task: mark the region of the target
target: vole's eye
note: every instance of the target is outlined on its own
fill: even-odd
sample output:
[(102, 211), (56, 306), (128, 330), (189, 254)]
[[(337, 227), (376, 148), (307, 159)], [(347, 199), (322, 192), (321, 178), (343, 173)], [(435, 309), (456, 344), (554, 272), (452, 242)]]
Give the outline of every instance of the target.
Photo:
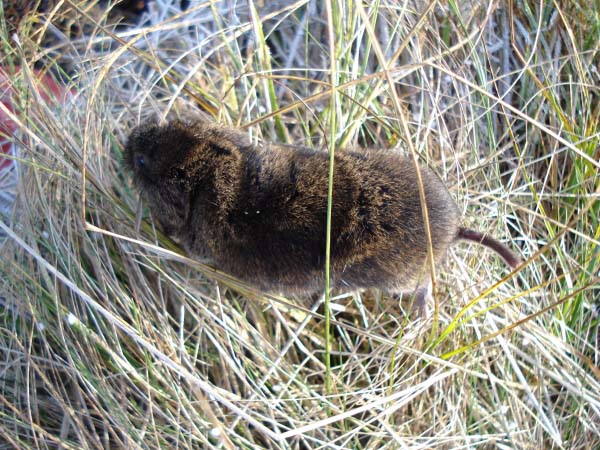
[(146, 163), (144, 155), (138, 153), (134, 155), (134, 164), (136, 168), (140, 169), (144, 168)]

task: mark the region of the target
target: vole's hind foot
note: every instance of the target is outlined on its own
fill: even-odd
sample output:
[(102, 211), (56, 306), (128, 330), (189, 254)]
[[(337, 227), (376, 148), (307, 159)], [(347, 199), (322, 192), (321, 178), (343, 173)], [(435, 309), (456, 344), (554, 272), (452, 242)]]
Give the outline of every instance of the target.
[(424, 320), (431, 316), (432, 312), (433, 305), (434, 299), (433, 301), (431, 282), (428, 285), (417, 288), (416, 292), (415, 292), (411, 310), (411, 314)]
[(431, 283), (424, 286), (421, 286), (411, 292), (398, 292), (392, 296), (400, 301), (403, 299), (410, 306), (409, 317), (414, 320), (419, 319), (424, 320), (431, 316), (432, 312), (433, 301)]

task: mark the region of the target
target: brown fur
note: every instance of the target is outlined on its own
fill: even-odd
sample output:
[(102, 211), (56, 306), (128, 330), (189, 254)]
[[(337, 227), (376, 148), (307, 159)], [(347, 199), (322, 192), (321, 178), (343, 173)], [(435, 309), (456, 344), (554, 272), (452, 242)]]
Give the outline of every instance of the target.
[[(286, 294), (312, 294), (324, 289), (325, 241), (329, 154), (309, 148), (271, 144), (251, 145), (243, 133), (202, 122), (190, 124), (173, 122), (162, 126), (150, 124), (139, 127), (132, 132), (125, 150), (125, 160), (144, 199), (166, 232), (179, 240), (193, 257), (211, 264), (265, 291)], [(427, 246), (415, 169), (412, 161), (391, 150), (336, 151), (334, 169), (331, 259), (332, 287), (351, 289), (380, 288), (389, 292), (413, 291), (428, 284)], [(458, 238), (470, 239), (468, 234), (459, 235), (459, 216), (454, 201), (438, 177), (426, 167), (421, 167), (436, 264), (442, 260), (448, 247)]]

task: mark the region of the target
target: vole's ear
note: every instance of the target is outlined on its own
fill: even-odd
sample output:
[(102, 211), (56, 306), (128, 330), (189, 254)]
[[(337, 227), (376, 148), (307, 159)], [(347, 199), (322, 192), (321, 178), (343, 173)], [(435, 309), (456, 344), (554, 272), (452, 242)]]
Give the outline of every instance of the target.
[(239, 154), (240, 150), (239, 146), (226, 140), (215, 142), (211, 143), (211, 149), (213, 153), (217, 156), (229, 156)]
[(172, 170), (172, 176), (175, 180), (184, 179), (186, 178), (186, 172), (184, 168), (180, 167), (174, 167)]
[(190, 177), (191, 172), (182, 167), (176, 167), (172, 167), (169, 171), (169, 175), (167, 178), (169, 185), (177, 191), (180, 195), (186, 195), (191, 190), (193, 181), (193, 177)]
[(232, 154), (235, 150), (232, 150), (232, 149), (222, 145), (213, 145), (212, 148), (213, 152), (218, 156), (228, 156)]
[(210, 126), (205, 135), (206, 136), (205, 141), (209, 150), (217, 157), (225, 157), (242, 154), (251, 144), (247, 135), (238, 130), (221, 127)]

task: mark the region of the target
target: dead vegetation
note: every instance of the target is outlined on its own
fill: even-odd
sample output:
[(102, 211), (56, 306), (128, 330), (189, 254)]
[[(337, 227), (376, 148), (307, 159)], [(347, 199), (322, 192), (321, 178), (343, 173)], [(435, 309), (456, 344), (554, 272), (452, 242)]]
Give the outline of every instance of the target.
[[(178, 1), (153, 0), (136, 27), (115, 27), (88, 2), (68, 0), (38, 14), (25, 15), (11, 34), (1, 13), (2, 69), (11, 73), (14, 112), (0, 104), (0, 111), (17, 123), (15, 167), (10, 181), (15, 198), (11, 211), (0, 215), (0, 297), (0, 432), (5, 448), (402, 448), (596, 448), (600, 441), (600, 381), (597, 314), (600, 253), (598, 53), (599, 12), (582, 0), (568, 3), (476, 1), (466, 2), (336, 2), (329, 11), (317, 1), (191, 3), (183, 12)], [(466, 244), (455, 247), (437, 277), (438, 314), (427, 321), (410, 322), (399, 305), (380, 293), (336, 293), (327, 340), (322, 309), (309, 311), (293, 306), (293, 300), (267, 297), (220, 273), (185, 258), (175, 244), (159, 232), (145, 209), (138, 225), (138, 200), (121, 162), (121, 145), (132, 127), (145, 119), (193, 115), (247, 129), (252, 138), (326, 146), (395, 146), (418, 153), (451, 187), (468, 225), (510, 241), (526, 262), (511, 274), (494, 254)], [(45, 73), (64, 84), (69, 93), (63, 104), (44, 97)], [(83, 32), (73, 37), (63, 26), (76, 16)]]

